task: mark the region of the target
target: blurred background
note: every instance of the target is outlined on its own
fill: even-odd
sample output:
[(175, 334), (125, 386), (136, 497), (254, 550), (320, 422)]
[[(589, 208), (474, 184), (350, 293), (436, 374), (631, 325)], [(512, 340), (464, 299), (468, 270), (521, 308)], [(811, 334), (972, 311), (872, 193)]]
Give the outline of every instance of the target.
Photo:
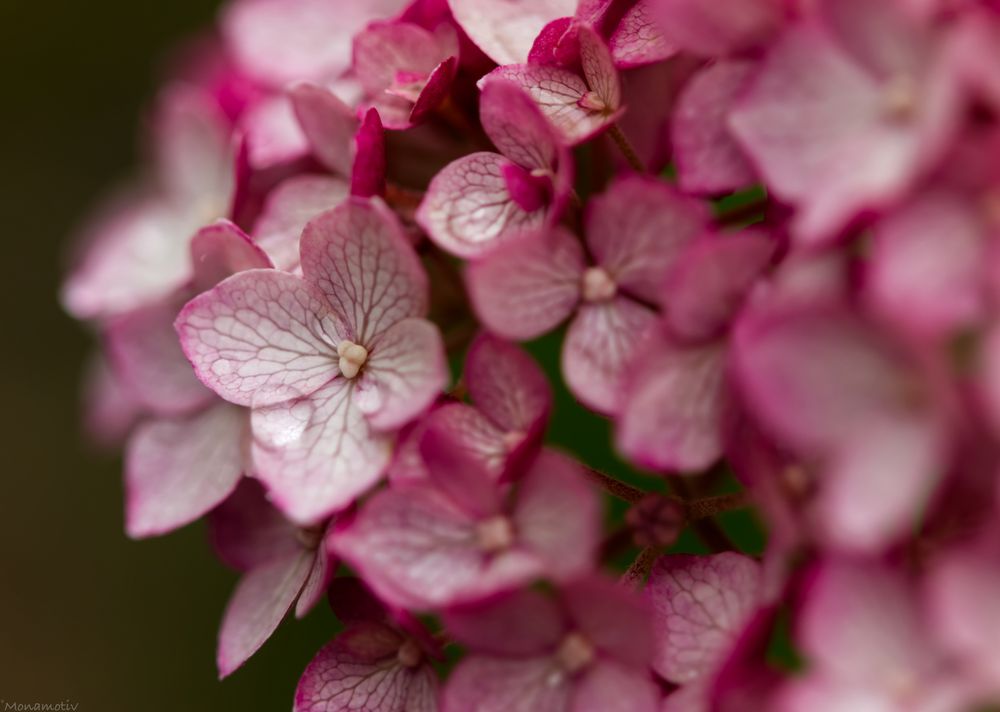
[(4, 308), (0, 355), (0, 424), (4, 455), (0, 478), (0, 701), (25, 704), (71, 702), (79, 712), (165, 712), (239, 709), (288, 711), (300, 671), (333, 630), (333, 616), (321, 605), (305, 623), (288, 623), (245, 668), (221, 683), (215, 677), (214, 654), (217, 625), (236, 577), (212, 559), (201, 525), (153, 541), (131, 542), (124, 537), (119, 460), (88, 448), (78, 426), (80, 371), (90, 347), (90, 337), (58, 308), (57, 293), (68, 239), (94, 202), (136, 165), (141, 110), (153, 94), (168, 49), (186, 35), (209, 26), (218, 8), (216, 0), (173, 0), (164, 4), (120, 0), (76, 1), (1, 0), (0, 11), (0, 67), (3, 102), (0, 136), (0, 200), (7, 265), (0, 283)]

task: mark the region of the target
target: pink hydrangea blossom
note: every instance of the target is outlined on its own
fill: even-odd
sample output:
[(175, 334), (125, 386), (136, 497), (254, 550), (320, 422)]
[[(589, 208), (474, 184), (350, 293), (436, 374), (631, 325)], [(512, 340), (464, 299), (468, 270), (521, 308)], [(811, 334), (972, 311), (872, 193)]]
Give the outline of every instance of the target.
[(421, 317), (427, 308), (426, 275), (395, 218), (378, 202), (351, 201), (308, 223), (301, 245), (302, 278), (268, 269), (240, 273), (191, 301), (176, 320), (182, 344), (200, 379), (226, 400), (252, 409), (253, 455), (257, 474), (268, 486), (280, 507), (295, 521), (310, 524), (347, 505), (376, 482), (389, 462), (393, 432), (425, 409), (441, 389), (447, 378), (439, 332)]

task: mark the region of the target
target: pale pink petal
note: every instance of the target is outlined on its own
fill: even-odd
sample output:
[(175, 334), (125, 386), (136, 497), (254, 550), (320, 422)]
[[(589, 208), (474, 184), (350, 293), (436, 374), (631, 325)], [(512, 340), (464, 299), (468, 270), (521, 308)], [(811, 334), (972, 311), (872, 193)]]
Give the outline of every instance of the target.
[(131, 538), (140, 538), (168, 533), (197, 519), (224, 500), (235, 488), (242, 474), (249, 416), (245, 410), (221, 402), (199, 414), (183, 419), (153, 419), (141, 425), (132, 436), (125, 456), (126, 530)]
[(460, 663), (452, 673), (445, 688), (442, 700), (442, 712), (541, 712), (571, 712), (571, 687), (569, 677), (553, 674), (553, 662), (549, 657), (517, 659), (471, 656)]
[[(85, 232), (85, 250), (63, 286), (61, 298), (66, 309), (77, 318), (86, 319), (101, 318), (138, 308), (171, 294), (188, 280), (191, 270), (188, 246), (191, 236), (202, 224), (177, 213), (170, 205), (150, 197), (135, 197), (126, 201), (121, 200), (105, 209)], [(221, 215), (209, 215), (208, 220)]]
[(233, 274), (250, 269), (273, 267), (271, 261), (262, 249), (253, 242), (250, 237), (229, 220), (221, 220), (196, 232), (191, 243), (191, 256), (194, 274), (194, 288), (199, 291), (207, 290)]
[(870, 264), (869, 299), (880, 312), (909, 331), (924, 335), (946, 335), (976, 322), (986, 310), (982, 270), (987, 245), (986, 230), (975, 207), (959, 195), (941, 191), (922, 193), (911, 202), (876, 225)]
[(649, 674), (641, 667), (637, 669), (625, 666), (613, 661), (604, 660), (588, 668), (574, 685), (573, 700), (570, 709), (574, 712), (658, 712), (660, 697), (659, 689)]
[(829, 0), (817, 6), (825, 23), (830, 27), (840, 42), (874, 74), (883, 77), (920, 71), (925, 61), (929, 34), (909, 16), (900, 3), (870, 3), (863, 0)]
[(350, 176), (354, 152), (354, 138), (358, 125), (358, 119), (354, 112), (329, 89), (311, 84), (301, 83), (292, 88), (289, 92), (296, 116), (316, 158), (328, 169), (341, 176)]
[(377, 336), (402, 319), (423, 316), (428, 308), (428, 277), (395, 215), (379, 201), (365, 201), (353, 199), (311, 221), (304, 230), (301, 245), (302, 266), (306, 280), (320, 289), (329, 301), (335, 312), (343, 318), (356, 339), (367, 348)]
[(386, 430), (399, 428), (426, 410), (443, 390), (450, 377), (442, 338), (436, 326), (424, 319), (404, 319), (378, 335), (371, 344), (369, 355), (354, 395), (355, 402), (374, 428)]
[(667, 41), (679, 48), (690, 52), (707, 56), (723, 55), (750, 48), (766, 40), (780, 27), (784, 3), (780, 0), (718, 0), (708, 3), (697, 0), (650, 0), (654, 17), (659, 23)]
[(386, 154), (384, 128), (377, 109), (370, 109), (365, 115), (355, 137), (355, 157), (351, 173), (351, 195), (362, 198), (381, 197), (386, 193)]
[(875, 419), (904, 415), (911, 410), (914, 401), (913, 380), (907, 365), (875, 329), (843, 309), (806, 307), (744, 319), (736, 331), (734, 351), (736, 369), (744, 394), (767, 428), (797, 447), (813, 451), (849, 440)]
[(885, 689), (889, 680), (910, 679), (930, 671), (935, 650), (921, 626), (921, 615), (907, 581), (901, 574), (878, 563), (843, 561), (829, 561), (822, 566), (806, 593), (806, 602), (799, 621), (797, 641), (819, 669), (856, 688), (867, 686)]
[(296, 618), (302, 618), (306, 615), (326, 596), (328, 587), (334, 573), (336, 562), (332, 560), (325, 548), (325, 543), (321, 537), (310, 571), (296, 602), (295, 612)]
[(405, 0), (376, 0), (344, 3), (321, 0), (240, 0), (229, 6), (222, 19), (222, 28), (228, 46), (239, 66), (255, 78), (276, 87), (298, 80), (319, 81), (334, 80), (350, 66), (351, 38), (370, 21), (395, 15), (409, 3)]
[(354, 403), (352, 382), (338, 377), (309, 396), (253, 411), (252, 418), (254, 464), (259, 478), (265, 483), (278, 507), (293, 520), (304, 525), (310, 525), (345, 507), (376, 483), (388, 465), (391, 456), (392, 438), (373, 431), (363, 414)]
[(491, 555), (477, 544), (476, 520), (457, 507), (450, 499), (427, 487), (411, 486), (382, 491), (369, 501), (350, 524), (336, 531), (331, 538), (333, 549), (357, 570), (382, 599), (405, 608), (428, 609), (479, 599), (542, 574), (542, 568), (533, 557), (509, 551)]
[(181, 306), (180, 299), (171, 297), (113, 318), (106, 324), (106, 345), (117, 375), (128, 388), (133, 398), (145, 408), (158, 415), (168, 416), (189, 413), (213, 400), (212, 394), (201, 384), (183, 353), (172, 325)]
[(454, 35), (442, 37), (417, 25), (403, 22), (373, 23), (364, 31), (355, 36), (353, 48), (353, 70), (367, 93), (378, 96), (394, 85), (400, 72), (428, 76), (444, 60), (457, 54), (458, 48)]
[(201, 380), (225, 399), (240, 405), (264, 406), (308, 395), (339, 374), (336, 349), (346, 330), (330, 312), (329, 307), (316, 289), (298, 277), (273, 270), (253, 270), (235, 275), (188, 303), (177, 318), (176, 325), (184, 351)]
[(559, 18), (574, 16), (578, 0), (534, 0), (529, 4), (513, 0), (498, 0), (485, 4), (477, 0), (449, 0), (449, 5), (457, 22), (479, 48), (483, 50), (492, 60), (501, 65), (526, 61), (534, 40), (548, 23)]
[(680, 96), (671, 127), (671, 134), (679, 184), (685, 192), (710, 195), (722, 194), (748, 186), (754, 182), (756, 174), (730, 132), (728, 125), (729, 112), (755, 68), (755, 63), (743, 60), (720, 61), (704, 69), (691, 79)]
[(654, 651), (652, 610), (647, 601), (628, 587), (606, 578), (590, 577), (576, 581), (562, 589), (562, 597), (576, 630), (585, 636), (593, 645), (601, 657), (609, 658), (638, 669), (645, 670)]
[(262, 211), (255, 224), (253, 232), (257, 243), (270, 257), (276, 268), (294, 272), (300, 265), (299, 243), (303, 229), (309, 221), (320, 214), (337, 206), (347, 197), (349, 190), (347, 183), (340, 178), (317, 175), (303, 175), (293, 177), (281, 183), (269, 193)]
[(706, 230), (710, 220), (706, 205), (682, 195), (664, 182), (641, 176), (630, 176), (614, 182), (605, 193), (591, 200), (587, 217), (587, 243), (598, 265), (604, 268), (618, 287), (648, 302), (659, 302), (664, 274), (673, 264), (683, 247)]
[(646, 307), (625, 298), (618, 297), (606, 302), (583, 304), (570, 326), (563, 345), (561, 361), (562, 372), (568, 386), (574, 395), (590, 408), (605, 413), (617, 413), (623, 405), (623, 392), (626, 377), (637, 356), (641, 353), (646, 333), (656, 321), (656, 314)]
[(560, 154), (559, 140), (552, 127), (536, 106), (530, 95), (519, 86), (508, 81), (492, 79), (483, 83), (480, 101), (480, 118), (484, 129), (500, 153), (529, 172), (534, 170), (551, 171), (556, 168)]
[(465, 377), (470, 395), (477, 409), (507, 433), (529, 433), (541, 421), (546, 419), (551, 408), (552, 396), (551, 388), (542, 370), (532, 357), (519, 347), (485, 333), (477, 337), (468, 350), (465, 366)]
[(565, 580), (589, 573), (594, 564), (601, 537), (602, 501), (584, 478), (580, 467), (563, 456), (550, 452), (542, 452), (519, 484), (512, 521), (518, 534), (519, 544), (531, 550), (546, 562), (545, 570), (549, 578)]
[(537, 655), (556, 647), (567, 631), (567, 621), (552, 597), (532, 588), (523, 588), (480, 602), (446, 609), (443, 614), (445, 626), (458, 642), (477, 651), (493, 655), (528, 656)]
[(247, 477), (240, 480), (234, 492), (223, 502), (211, 512), (208, 518), (210, 539), (216, 555), (229, 566), (240, 571), (247, 571), (262, 566), (280, 558), (287, 558), (303, 549), (297, 530), (268, 500), (262, 485), (255, 479)]
[(758, 563), (746, 556), (731, 551), (709, 556), (666, 555), (658, 559), (651, 572), (646, 591), (653, 608), (657, 645), (652, 664), (656, 671), (666, 679), (677, 684), (685, 685), (705, 677), (718, 667), (760, 601), (761, 590), (761, 571)]
[(901, 708), (888, 692), (876, 686), (862, 687), (849, 686), (840, 681), (817, 675), (811, 675), (802, 679), (794, 679), (781, 690), (776, 699), (775, 706), (776, 712), (902, 712)]
[(136, 400), (130, 389), (101, 354), (95, 354), (90, 357), (85, 368), (83, 388), (83, 428), (99, 447), (117, 449), (141, 414), (142, 407)]
[(416, 220), (438, 246), (451, 253), (463, 257), (476, 257), (493, 247), (504, 237), (519, 231), (541, 226), (547, 217), (545, 211), (526, 212), (512, 199), (504, 173), (504, 167), (513, 165), (500, 154), (479, 152), (464, 157), (448, 165), (434, 177), (416, 214)]
[(265, 99), (252, 106), (240, 119), (240, 126), (246, 137), (249, 163), (254, 170), (264, 170), (292, 162), (303, 157), (309, 152), (310, 144), (299, 122), (290, 97), (284, 94), (279, 94)]
[(949, 652), (958, 656), (966, 666), (979, 671), (983, 678), (995, 686), (1000, 677), (1000, 657), (997, 653), (996, 641), (1000, 631), (1000, 576), (994, 564), (996, 554), (993, 543), (965, 546), (946, 553), (932, 568), (928, 580), (928, 597), (932, 624), (937, 635)]
[(437, 679), (432, 668), (424, 664), (407, 667), (396, 659), (403, 638), (389, 628), (375, 624), (363, 624), (349, 629), (319, 651), (304, 671), (296, 689), (294, 712), (338, 712), (345, 710), (360, 712), (432, 712), (436, 710)]
[(633, 365), (627, 388), (627, 404), (617, 421), (616, 442), (620, 451), (637, 463), (653, 469), (683, 472), (697, 472), (709, 466), (722, 455), (723, 447), (723, 428), (728, 406), (724, 349), (717, 344), (695, 347), (681, 347), (666, 341), (650, 342), (644, 355)]
[(295, 601), (311, 569), (314, 555), (310, 552), (302, 551), (249, 571), (241, 578), (227, 605), (220, 630), (216, 658), (220, 678), (226, 677), (236, 670), (262, 646), (277, 628)]
[(560, 227), (551, 231), (526, 234), (499, 247), (480, 261), (472, 262), (467, 269), (466, 282), (474, 309), (486, 327), (505, 338), (524, 340), (536, 337), (553, 328), (570, 315), (579, 300), (584, 267), (583, 250), (575, 236)]
[(667, 41), (658, 24), (653, 21), (651, 7), (655, 0), (639, 0), (626, 13), (610, 38), (610, 47), (615, 64), (622, 68), (631, 68), (659, 62), (668, 59), (676, 53), (675, 47)]
[(672, 334), (681, 340), (699, 342), (718, 336), (725, 330), (742, 305), (744, 299), (769, 264), (778, 244), (768, 234), (747, 231), (736, 235), (707, 237), (690, 245), (678, 259), (664, 285), (663, 291), (664, 319)]
[(177, 200), (182, 210), (186, 203), (203, 204), (206, 200), (213, 206), (207, 219), (223, 217), (228, 210), (234, 188), (235, 158), (230, 135), (231, 127), (218, 102), (202, 88), (187, 84), (176, 83), (168, 86), (158, 97), (154, 125), (154, 131), (157, 171), (166, 193)]
[[(479, 81), (482, 89), (494, 81), (503, 80), (514, 84), (526, 91), (544, 115), (553, 125), (565, 141), (573, 145), (586, 141), (607, 128), (618, 118), (619, 106), (608, 105), (601, 109), (587, 108), (581, 104), (590, 91), (585, 80), (570, 70), (548, 65), (524, 64), (510, 64), (498, 68)], [(613, 85), (604, 84), (602, 90), (611, 92)]]
[(827, 464), (815, 506), (817, 525), (825, 541), (836, 548), (864, 552), (877, 552), (908, 535), (921, 519), (931, 495), (945, 465), (946, 446), (937, 423), (927, 419), (896, 416), (883, 423), (873, 418), (866, 421), (865, 428), (840, 445)]
[(605, 112), (608, 116), (615, 112), (622, 106), (622, 90), (619, 76), (607, 44), (597, 32), (588, 26), (580, 25), (577, 30), (580, 52), (580, 61), (587, 85), (597, 100), (606, 107)]

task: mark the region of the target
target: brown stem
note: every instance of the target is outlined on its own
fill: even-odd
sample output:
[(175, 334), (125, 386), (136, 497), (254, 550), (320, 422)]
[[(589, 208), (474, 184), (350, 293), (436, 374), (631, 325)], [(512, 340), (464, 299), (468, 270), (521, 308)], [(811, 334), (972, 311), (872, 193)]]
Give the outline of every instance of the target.
[(686, 509), (687, 521), (692, 522), (713, 517), (721, 513), (749, 506), (748, 494), (744, 491), (736, 493), (704, 498), (690, 501), (685, 504)]
[(624, 501), (631, 503), (639, 502), (646, 494), (644, 491), (623, 482), (609, 475), (582, 464), (582, 466), (590, 480), (599, 486), (606, 492)]
[[(739, 550), (718, 523), (712, 518), (699, 518), (690, 520), (691, 527), (703, 542), (715, 552)], [(693, 500), (690, 484), (681, 476), (671, 478), (671, 485), (677, 495), (686, 502), (686, 507), (690, 507), (698, 500)]]
[(717, 216), (717, 222), (725, 226), (739, 225), (752, 218), (756, 218), (766, 210), (770, 202), (766, 196), (745, 205), (737, 207), (722, 213)]
[(645, 166), (629, 141), (618, 125), (616, 124), (609, 129), (609, 134), (618, 147), (630, 166), (639, 173), (644, 173), (646, 170)]
[(641, 588), (659, 554), (657, 547), (645, 547), (639, 554), (619, 580), (619, 584), (635, 589)]

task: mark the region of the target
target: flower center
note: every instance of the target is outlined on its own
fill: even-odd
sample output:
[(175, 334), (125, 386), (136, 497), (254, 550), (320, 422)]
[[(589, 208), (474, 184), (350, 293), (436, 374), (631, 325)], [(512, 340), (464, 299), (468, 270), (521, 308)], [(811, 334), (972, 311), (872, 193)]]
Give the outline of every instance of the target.
[(596, 652), (589, 640), (579, 632), (573, 632), (566, 636), (560, 644), (555, 656), (558, 664), (563, 671), (569, 674), (574, 674), (589, 666), (596, 656)]
[(584, 273), (582, 279), (582, 292), (584, 300), (588, 302), (596, 302), (607, 301), (614, 297), (617, 291), (617, 287), (614, 281), (607, 271), (600, 267), (590, 267)]
[(518, 431), (509, 431), (511, 432), (504, 433), (502, 437), (502, 442), (504, 447), (507, 452), (512, 452), (525, 440), (525, 433)]
[(426, 74), (408, 71), (399, 71), (394, 78), (393, 82), (390, 87), (386, 89), (386, 93), (400, 97), (413, 103), (417, 102), (426, 85), (428, 77)]
[(910, 75), (901, 74), (892, 78), (883, 89), (883, 106), (886, 117), (893, 121), (907, 121), (913, 118), (918, 108), (918, 86)]
[(368, 357), (368, 351), (363, 347), (348, 340), (344, 340), (338, 345), (337, 352), (339, 356), (339, 368), (344, 377), (348, 379), (352, 379), (356, 377), (366, 362)]
[(403, 643), (398, 650), (397, 655), (397, 659), (402, 666), (409, 668), (417, 667), (421, 662), (423, 657), (422, 652), (417, 644), (412, 638), (408, 638)]
[(582, 108), (599, 113), (608, 113), (609, 108), (605, 101), (594, 91), (589, 91), (578, 100), (578, 105)]
[(479, 548), (488, 553), (496, 553), (507, 549), (514, 543), (514, 532), (510, 521), (504, 515), (498, 515), (477, 523), (476, 532), (476, 538)]

